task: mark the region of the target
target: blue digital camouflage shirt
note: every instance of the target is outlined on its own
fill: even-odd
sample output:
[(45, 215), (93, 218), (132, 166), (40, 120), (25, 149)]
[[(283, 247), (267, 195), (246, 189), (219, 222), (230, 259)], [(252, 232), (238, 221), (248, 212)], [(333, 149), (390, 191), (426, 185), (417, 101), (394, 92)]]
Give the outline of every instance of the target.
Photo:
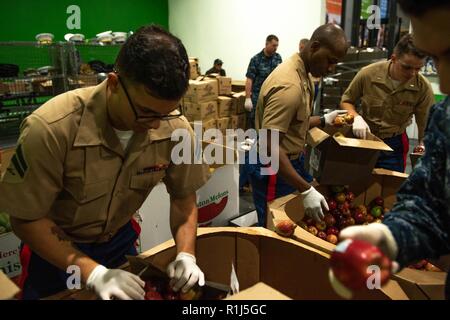
[(448, 97), (444, 102), (435, 105), (431, 108), (424, 140), (426, 151), (419, 161), (413, 172), (402, 186), (397, 195), (398, 201), (384, 221), (392, 232), (399, 248), (397, 260), (402, 267), (406, 266), (415, 261), (428, 258), (437, 258), (450, 253), (450, 101)]
[(268, 76), (282, 61), (281, 56), (277, 53), (273, 54), (271, 57), (267, 57), (264, 53), (264, 49), (251, 59), (247, 70), (246, 77), (252, 79), (253, 83), (252, 88), (252, 102), (254, 106), (256, 106), (259, 94), (263, 83)]

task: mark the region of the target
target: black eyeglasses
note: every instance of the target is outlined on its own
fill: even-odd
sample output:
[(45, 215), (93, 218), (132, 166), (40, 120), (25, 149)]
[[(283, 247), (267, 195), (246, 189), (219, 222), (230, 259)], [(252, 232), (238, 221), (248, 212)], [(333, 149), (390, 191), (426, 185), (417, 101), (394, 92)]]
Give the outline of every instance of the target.
[(178, 108), (178, 113), (174, 114), (162, 115), (158, 114), (146, 115), (138, 115), (138, 112), (131, 99), (127, 89), (124, 83), (121, 78), (117, 73), (117, 70), (116, 73), (118, 77), (119, 82), (123, 88), (124, 91), (133, 112), (135, 116), (136, 121), (143, 120), (158, 120), (162, 121), (175, 119), (178, 118), (183, 115), (181, 104)]

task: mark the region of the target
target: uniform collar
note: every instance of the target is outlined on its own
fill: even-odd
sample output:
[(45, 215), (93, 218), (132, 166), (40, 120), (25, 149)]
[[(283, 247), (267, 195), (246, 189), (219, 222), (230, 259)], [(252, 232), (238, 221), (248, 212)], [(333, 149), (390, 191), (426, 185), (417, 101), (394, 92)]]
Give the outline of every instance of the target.
[[(384, 62), (382, 65), (375, 74), (372, 79), (372, 82), (381, 84), (391, 89), (393, 89), (390, 78), (389, 73), (389, 69), (392, 62), (391, 60)], [(417, 75), (405, 83), (399, 86), (396, 90), (397, 91), (404, 90), (419, 91), (419, 75)]]
[[(295, 63), (297, 68), (296, 68), (300, 78), (303, 82), (301, 85), (303, 86), (305, 90), (309, 90), (308, 89), (312, 92), (314, 86), (313, 83), (313, 78), (311, 74), (307, 74), (306, 69), (304, 62), (301, 57), (300, 54), (296, 53), (292, 56), (292, 58)], [(305, 80), (305, 79), (309, 79), (309, 83)]]

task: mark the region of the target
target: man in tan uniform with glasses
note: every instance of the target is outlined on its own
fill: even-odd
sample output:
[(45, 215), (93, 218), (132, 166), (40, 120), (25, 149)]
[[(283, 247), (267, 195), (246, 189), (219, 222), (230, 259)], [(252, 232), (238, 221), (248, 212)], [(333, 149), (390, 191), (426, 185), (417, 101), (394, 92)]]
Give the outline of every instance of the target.
[(154, 186), (161, 180), (165, 183), (171, 199), (170, 218), (171, 229), (176, 243), (177, 256), (168, 268), (172, 288), (185, 291), (197, 283), (204, 285), (204, 275), (196, 263), (195, 247), (197, 220), (196, 191), (208, 180), (208, 166), (188, 164), (174, 165), (171, 160), (171, 150), (177, 142), (170, 141), (174, 129), (184, 129), (194, 137), (189, 124), (179, 111), (179, 101), (187, 90), (189, 77), (189, 63), (185, 48), (179, 39), (157, 26), (146, 26), (134, 33), (122, 47), (116, 62), (116, 71), (108, 75), (108, 79), (97, 86), (73, 91), (57, 96), (41, 107), (24, 121), (15, 155), (0, 184), (0, 210), (10, 214), (13, 230), (23, 242), (21, 256), (23, 271), (21, 282), (25, 299), (36, 299), (45, 297), (66, 289), (67, 267), (74, 265), (79, 267), (82, 282), (104, 299), (144, 299), (144, 283), (139, 277), (117, 268), (126, 262), (125, 255), (136, 255), (135, 243), (139, 231), (131, 216), (140, 207)]

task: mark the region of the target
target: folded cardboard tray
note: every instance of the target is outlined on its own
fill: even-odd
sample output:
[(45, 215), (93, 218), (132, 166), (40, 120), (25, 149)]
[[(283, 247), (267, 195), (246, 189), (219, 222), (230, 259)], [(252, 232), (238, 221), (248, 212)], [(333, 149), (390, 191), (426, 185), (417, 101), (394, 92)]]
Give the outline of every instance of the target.
[[(385, 207), (392, 208), (396, 200), (396, 194), (408, 175), (393, 171), (382, 169), (374, 169), (371, 178), (365, 182), (361, 182), (350, 186), (350, 191), (354, 192), (356, 197), (354, 203), (356, 205), (363, 204), (367, 205), (375, 198), (380, 196), (384, 199)], [(406, 268), (392, 277), (392, 279), (396, 280), (410, 299), (426, 299), (439, 300), (444, 299), (444, 295), (446, 272), (431, 272)], [(275, 200), (268, 204), (267, 227), (273, 231), (276, 220), (289, 219), (296, 223), (302, 220), (304, 216), (304, 210), (300, 196), (297, 194), (291, 194)], [(298, 241), (330, 255), (336, 246), (315, 236), (300, 227), (296, 227), (293, 238)], [(328, 187), (318, 186), (318, 191), (325, 195), (328, 195)]]
[[(308, 300), (313, 299), (326, 300), (340, 299), (333, 290), (328, 280), (329, 260), (329, 254), (300, 242), (290, 239), (282, 238), (272, 231), (262, 228), (202, 228), (198, 230), (197, 247), (197, 262), (204, 273), (206, 280), (229, 285), (232, 263), (235, 268), (242, 296), (234, 296), (233, 299), (241, 299), (250, 300), (286, 298), (302, 300)], [(174, 242), (170, 240), (140, 255), (137, 259), (148, 262), (163, 269), (176, 257), (176, 250)], [(379, 290), (369, 290), (356, 294), (354, 299), (385, 300), (407, 300), (407, 296), (400, 286), (397, 281), (393, 280)], [(92, 293), (84, 290), (73, 292), (64, 292), (50, 298), (52, 299), (96, 299)], [(124, 268), (136, 274), (142, 270), (142, 262), (137, 264), (135, 260)]]

